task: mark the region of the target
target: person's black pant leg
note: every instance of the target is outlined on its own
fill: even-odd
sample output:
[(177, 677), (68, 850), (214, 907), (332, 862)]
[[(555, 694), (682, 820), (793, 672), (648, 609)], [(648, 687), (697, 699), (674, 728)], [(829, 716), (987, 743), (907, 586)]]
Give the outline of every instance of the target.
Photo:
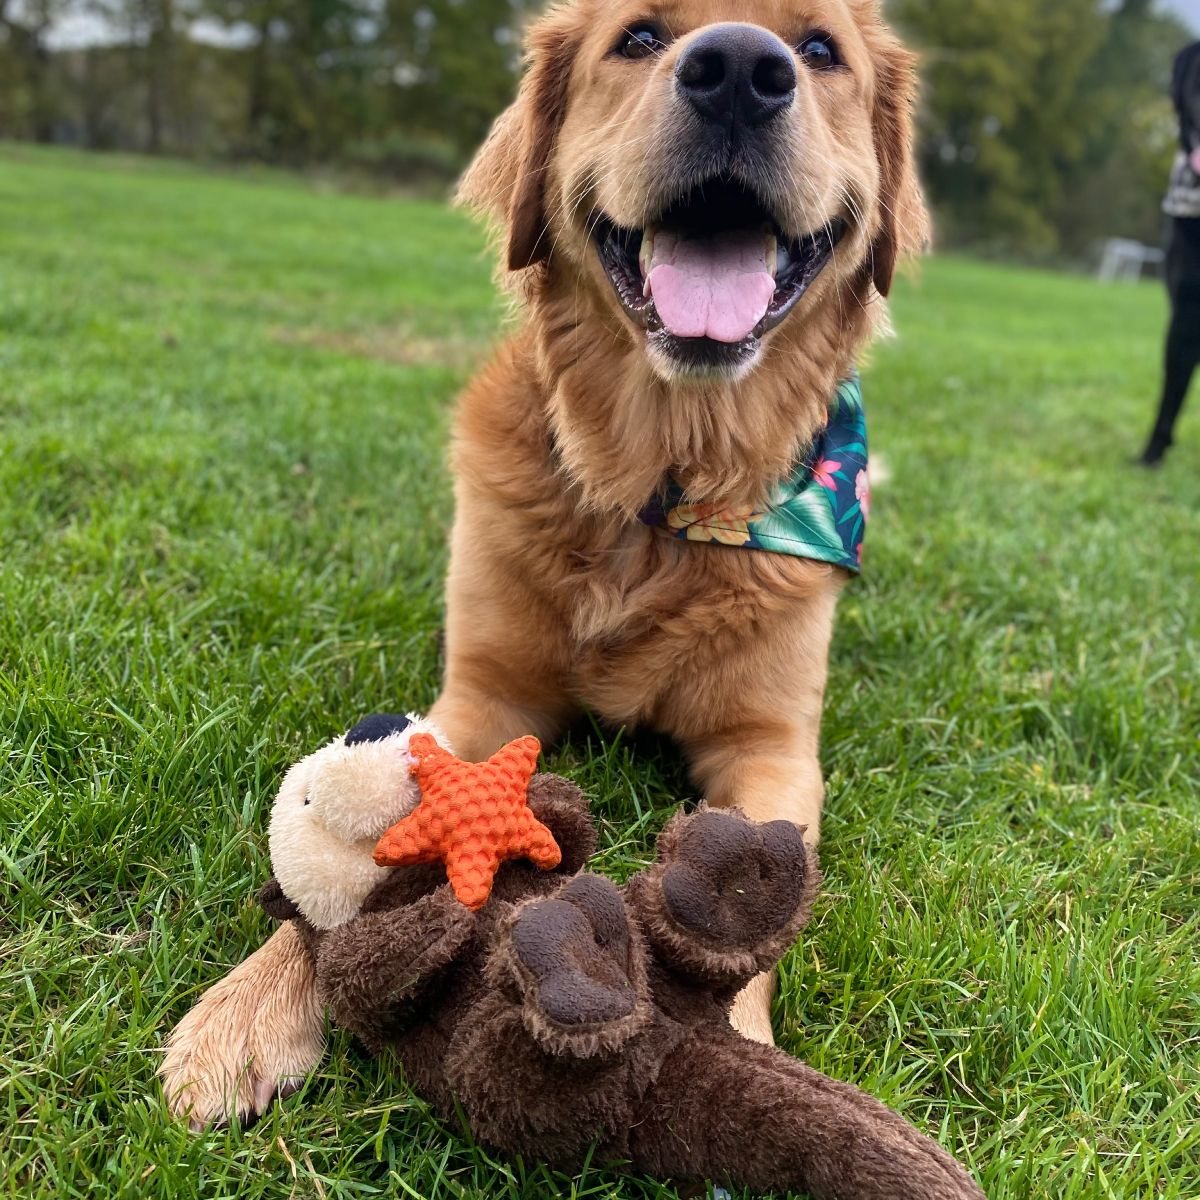
[(1196, 369), (1200, 362), (1200, 219), (1175, 218), (1171, 221), (1167, 247), (1166, 280), (1172, 308), (1172, 316), (1167, 338), (1163, 390), (1158, 416), (1144, 457), (1147, 462), (1157, 462), (1172, 444), (1174, 431)]

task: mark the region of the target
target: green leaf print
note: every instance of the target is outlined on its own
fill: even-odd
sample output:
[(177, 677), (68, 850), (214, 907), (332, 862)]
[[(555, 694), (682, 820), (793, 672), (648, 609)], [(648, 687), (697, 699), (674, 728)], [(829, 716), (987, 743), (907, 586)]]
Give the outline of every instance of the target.
[(767, 515), (752, 523), (753, 534), (764, 549), (796, 555), (809, 556), (825, 561), (840, 561), (845, 555), (844, 543), (837, 529), (830, 501), (824, 488), (814, 487), (791, 496), (783, 506), (771, 508)]

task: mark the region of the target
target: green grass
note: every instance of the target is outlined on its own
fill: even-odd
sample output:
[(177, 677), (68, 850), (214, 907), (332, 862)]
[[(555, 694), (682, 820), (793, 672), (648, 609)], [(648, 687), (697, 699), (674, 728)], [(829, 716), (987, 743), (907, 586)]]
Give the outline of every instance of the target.
[[(5, 826), (0, 921), (0, 1171), (9, 1197), (674, 1196), (669, 1189), (596, 1171), (568, 1181), (531, 1164), (501, 1164), (457, 1136), (343, 1037), (305, 1091), (251, 1129), (192, 1136), (166, 1119), (152, 1072), (163, 1035), (202, 990), (261, 941), (269, 926), (250, 899), (266, 871), (263, 818), (284, 766), (366, 712), (435, 697), (449, 490), (443, 459), (450, 402), (500, 323), (477, 233), (442, 206), (315, 193), (286, 178), (209, 176), (187, 168), (0, 148), (0, 814)], [(897, 297), (902, 340), (881, 346), (866, 376), (874, 439), (895, 477), (877, 496), (865, 580), (848, 591), (834, 651), (824, 755), (831, 786), (823, 851), (827, 892), (802, 946), (787, 960), (777, 1018), (788, 1050), (883, 1097), (968, 1162), (994, 1200), (1148, 1197), (1182, 1200), (1200, 1195), (1200, 422), (1193, 416), (1166, 472), (1145, 477), (1123, 465), (1150, 421), (1165, 306), (1157, 292), (943, 259)], [(679, 763), (663, 745), (584, 730), (549, 759), (589, 790), (604, 831), (604, 868), (622, 874), (645, 860), (667, 809), (688, 794)]]

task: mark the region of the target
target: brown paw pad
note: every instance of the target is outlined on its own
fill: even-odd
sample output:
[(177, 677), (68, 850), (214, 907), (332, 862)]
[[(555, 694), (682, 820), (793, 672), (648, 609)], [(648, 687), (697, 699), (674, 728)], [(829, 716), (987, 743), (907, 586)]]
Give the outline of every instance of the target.
[(549, 1020), (563, 1027), (593, 1026), (630, 1016), (636, 1004), (637, 993), (628, 976), (629, 934), (624, 904), (613, 885), (596, 877), (581, 875), (554, 898), (534, 903), (522, 913), (513, 927), (512, 942), (517, 958), (531, 978), (532, 995), (526, 995)]
[(771, 935), (790, 920), (802, 900), (809, 860), (800, 829), (785, 821), (759, 826), (735, 815), (706, 810), (690, 818), (682, 830), (673, 855), (664, 872), (662, 886), (668, 913), (682, 927), (722, 945), (751, 945)]

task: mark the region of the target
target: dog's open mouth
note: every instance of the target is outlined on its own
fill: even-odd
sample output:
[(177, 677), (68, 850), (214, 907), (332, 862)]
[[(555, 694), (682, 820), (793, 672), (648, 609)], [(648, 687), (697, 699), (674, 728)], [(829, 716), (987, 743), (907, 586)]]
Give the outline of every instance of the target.
[(682, 341), (698, 340), (734, 347), (750, 342), (783, 321), (822, 272), (846, 231), (845, 222), (835, 221), (810, 235), (788, 238), (756, 193), (736, 182), (721, 180), (701, 184), (672, 204), (658, 219), (641, 230), (624, 229), (597, 213), (592, 229), (601, 262), (627, 312), (652, 333), (663, 331)]

